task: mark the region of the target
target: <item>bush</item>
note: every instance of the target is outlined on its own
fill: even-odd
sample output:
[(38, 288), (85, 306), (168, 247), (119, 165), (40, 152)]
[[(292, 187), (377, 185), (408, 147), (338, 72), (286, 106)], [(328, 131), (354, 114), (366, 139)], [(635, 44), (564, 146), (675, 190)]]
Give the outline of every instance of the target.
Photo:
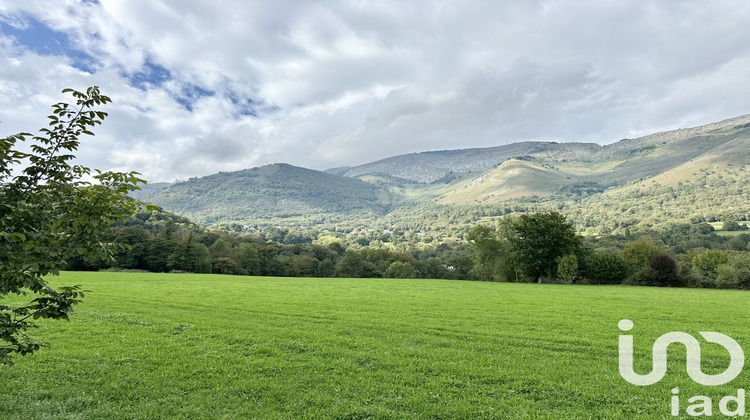
[(737, 252), (730, 255), (726, 264), (719, 265), (717, 268), (717, 286), (723, 288), (741, 288), (746, 289), (750, 288), (750, 253), (743, 253)]
[(629, 243), (625, 245), (622, 254), (622, 256), (632, 271), (637, 273), (648, 267), (650, 259), (655, 255), (664, 251), (659, 245), (655, 244), (651, 238), (647, 237), (643, 237), (635, 241)]
[(676, 261), (669, 255), (665, 253), (654, 254), (649, 262), (650, 274), (654, 285), (662, 287), (679, 286), (680, 284), (678, 280), (678, 269)]
[(722, 226), (722, 230), (729, 231), (737, 231), (741, 229), (741, 228), (737, 221), (732, 219), (728, 219), (723, 222)]
[(406, 279), (417, 278), (417, 274), (414, 265), (408, 262), (395, 261), (387, 268), (384, 274), (384, 278), (395, 278)]
[(589, 283), (596, 284), (621, 284), (628, 276), (630, 272), (630, 268), (624, 259), (620, 254), (608, 253), (595, 253), (586, 259), (584, 265), (583, 276), (587, 279)]
[(697, 270), (700, 274), (711, 279), (716, 279), (718, 267), (719, 266), (728, 262), (728, 252), (721, 250), (708, 250), (698, 255), (693, 258), (692, 263), (693, 268)]

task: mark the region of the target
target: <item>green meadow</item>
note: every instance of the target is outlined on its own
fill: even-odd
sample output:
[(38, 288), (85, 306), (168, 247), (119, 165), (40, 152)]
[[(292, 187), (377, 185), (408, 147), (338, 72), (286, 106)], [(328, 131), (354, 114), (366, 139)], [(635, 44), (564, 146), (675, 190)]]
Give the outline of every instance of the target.
[[(644, 419), (670, 418), (671, 389), (679, 387), (683, 414), (688, 398), (700, 394), (714, 399), (714, 416), (718, 416), (718, 400), (748, 386), (748, 369), (728, 385), (704, 387), (692, 382), (685, 372), (685, 349), (678, 345), (670, 347), (668, 375), (656, 385), (641, 387), (627, 383), (618, 373), (618, 321), (627, 317), (635, 322), (636, 370), (644, 374), (651, 369), (651, 346), (656, 338), (669, 331), (682, 331), (697, 336), (699, 331), (717, 331), (731, 336), (750, 352), (750, 293), (742, 291), (492, 283), (430, 280), (276, 278), (181, 274), (67, 273), (51, 280), (53, 284), (80, 284), (90, 291), (70, 321), (43, 321), (34, 335), (53, 344), (31, 356), (17, 357), (14, 367), (0, 367), (0, 419), (309, 418), (363, 419), (368, 418), (455, 418)], [(729, 365), (728, 352), (701, 339), (704, 372), (719, 373)]]

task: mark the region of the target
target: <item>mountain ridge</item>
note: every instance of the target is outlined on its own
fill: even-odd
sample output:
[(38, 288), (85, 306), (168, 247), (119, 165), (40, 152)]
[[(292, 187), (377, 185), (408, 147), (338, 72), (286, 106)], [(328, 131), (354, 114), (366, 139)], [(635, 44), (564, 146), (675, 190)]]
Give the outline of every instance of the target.
[[(750, 188), (743, 189), (750, 181), (750, 114), (702, 126), (656, 133), (603, 146), (593, 143), (523, 142), (489, 148), (423, 152), (396, 156), (356, 167), (340, 167), (320, 172), (283, 163), (195, 178), (143, 193), (138, 197), (208, 225), (235, 223), (250, 225), (297, 226), (335, 228), (343, 224), (365, 228), (392, 213), (411, 218), (402, 209), (418, 206), (499, 206), (512, 202), (514, 211), (536, 208), (559, 208), (582, 220), (585, 228), (598, 228), (592, 215), (595, 207), (601, 220), (603, 209), (617, 208), (634, 213), (618, 204), (618, 195), (675, 202), (676, 210), (642, 206), (637, 200), (629, 202), (650, 225), (663, 223), (671, 217), (686, 219), (706, 218), (715, 213), (728, 212), (744, 221), (750, 218)], [(699, 188), (710, 188), (717, 202), (705, 199)], [(614, 230), (627, 225), (613, 220)]]
[[(337, 167), (325, 171), (348, 177), (357, 177), (365, 175), (384, 175), (412, 181), (428, 183), (436, 181), (452, 173), (470, 173), (488, 170), (511, 158), (526, 155), (537, 155), (546, 154), (548, 159), (570, 159), (570, 154), (584, 155), (589, 152), (591, 159), (608, 158), (618, 153), (626, 153), (632, 150), (646, 145), (663, 142), (673, 142), (727, 128), (750, 123), (750, 113), (720, 121), (699, 126), (659, 132), (632, 139), (627, 138), (605, 145), (594, 143), (566, 142), (565, 143), (527, 141), (492, 147), (420, 152), (395, 156), (352, 167)], [(456, 159), (461, 158), (473, 158), (469, 164), (456, 164)]]
[(136, 198), (151, 202), (171, 211), (189, 216), (203, 223), (212, 224), (247, 219), (262, 213), (265, 217), (282, 219), (306, 215), (347, 214), (353, 212), (362, 212), (381, 215), (388, 211), (394, 198), (390, 192), (358, 179), (341, 177), (314, 170), (280, 163), (231, 172), (225, 172), (174, 183), (162, 189), (141, 194)]

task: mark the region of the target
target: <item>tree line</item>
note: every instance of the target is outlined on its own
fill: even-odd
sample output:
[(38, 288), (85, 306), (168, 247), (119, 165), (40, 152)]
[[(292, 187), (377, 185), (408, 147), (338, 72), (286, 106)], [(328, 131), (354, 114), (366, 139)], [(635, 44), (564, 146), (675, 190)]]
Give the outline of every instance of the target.
[(647, 231), (640, 235), (581, 236), (570, 221), (560, 213), (553, 211), (501, 216), (494, 225), (478, 224), (462, 235), (462, 239), (448, 242), (393, 241), (381, 232), (339, 234), (274, 228), (248, 233), (206, 230), (182, 217), (165, 212), (142, 209), (134, 216), (115, 224), (104, 234), (102, 241), (125, 244), (109, 260), (94, 262), (71, 258), (66, 267), (71, 270), (140, 270), (154, 272), (181, 272), (290, 277), (412, 278), (523, 282), (541, 282), (732, 288), (750, 288), (750, 234), (745, 233), (731, 237), (713, 235), (713, 226), (704, 222), (693, 224), (673, 224), (659, 231)]
[(465, 244), (450, 245), (446, 244), (403, 252), (384, 248), (362, 247), (358, 242), (300, 243), (284, 244), (275, 240), (286, 238), (296, 242), (300, 239), (293, 235), (279, 235), (279, 230), (271, 230), (265, 234), (236, 234), (231, 232), (205, 230), (181, 217), (167, 213), (143, 210), (134, 216), (112, 226), (102, 237), (103, 242), (124, 244), (109, 260), (94, 261), (75, 258), (68, 259), (66, 270), (140, 270), (154, 272), (181, 272), (290, 277), (369, 277), (469, 279), (473, 263), (467, 255)]
[[(560, 213), (550, 211), (502, 218), (495, 229), (485, 225), (477, 225), (464, 237), (470, 242), (469, 252), (474, 263), (474, 276), (483, 280), (552, 282), (596, 284), (621, 284), (653, 286), (728, 288), (750, 289), (750, 234), (741, 234), (728, 239), (711, 233), (714, 227), (704, 222), (696, 225), (676, 224), (660, 233), (640, 236), (636, 239), (614, 236), (592, 239), (577, 235), (572, 224)], [(723, 226), (740, 229), (736, 223), (728, 222)]]

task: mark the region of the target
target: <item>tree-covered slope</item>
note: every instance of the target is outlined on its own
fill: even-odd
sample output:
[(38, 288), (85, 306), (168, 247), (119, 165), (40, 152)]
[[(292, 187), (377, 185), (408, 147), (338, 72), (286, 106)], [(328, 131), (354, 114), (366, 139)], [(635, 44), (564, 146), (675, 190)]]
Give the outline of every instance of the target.
[(142, 194), (139, 199), (154, 203), (170, 211), (185, 215), (196, 221), (207, 224), (226, 222), (253, 222), (263, 218), (267, 220), (306, 217), (314, 217), (318, 219), (329, 217), (345, 217), (350, 215), (378, 217), (388, 211), (397, 197), (386, 189), (357, 179), (338, 176), (285, 164), (276, 164), (234, 172), (226, 172), (173, 184), (163, 189)]
[[(749, 115), (704, 126), (654, 134), (636, 139), (628, 139), (606, 146), (577, 143), (526, 142), (493, 148), (430, 152), (399, 156), (354, 168), (344, 168), (323, 172), (281, 164), (210, 176), (174, 184), (160, 190), (145, 191), (138, 197), (207, 225), (230, 224), (316, 228), (354, 231), (378, 226), (386, 230), (406, 224), (422, 231), (449, 231), (476, 222), (472, 215), (491, 215), (549, 209), (560, 210), (576, 222), (580, 229), (593, 233), (622, 231), (626, 228), (655, 226), (673, 221), (722, 220), (723, 216), (746, 221), (750, 214), (750, 132)], [(435, 212), (444, 215), (430, 223), (429, 215)]]

